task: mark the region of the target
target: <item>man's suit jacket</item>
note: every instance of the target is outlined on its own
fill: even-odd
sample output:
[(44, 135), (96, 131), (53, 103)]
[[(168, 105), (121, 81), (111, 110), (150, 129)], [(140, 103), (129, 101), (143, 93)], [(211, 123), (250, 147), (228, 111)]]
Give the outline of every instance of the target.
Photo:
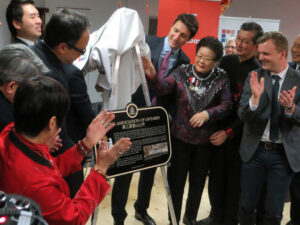
[(62, 84), (69, 94), (71, 101), (71, 106), (68, 114), (66, 119), (65, 128), (63, 128), (63, 132), (65, 136), (66, 140), (63, 140), (63, 143), (67, 146), (63, 146), (63, 149), (67, 149), (74, 144), (71, 140), (76, 142), (84, 137), (88, 126), (91, 121), (95, 116), (95, 114), (92, 109), (91, 103), (87, 91), (87, 87), (82, 72), (74, 66), (70, 64), (62, 64), (52, 51), (41, 41), (32, 47), (32, 50), (38, 55), (48, 68), (51, 72), (44, 74), (53, 78)]
[(13, 41), (13, 43), (16, 43), (28, 45), (27, 43), (20, 39), (16, 37), (15, 37)]
[[(158, 69), (159, 58), (164, 44), (164, 37), (150, 36), (146, 36), (146, 42), (149, 46), (151, 51), (151, 60), (157, 72), (158, 72), (159, 67)], [(174, 108), (175, 104), (175, 94), (170, 94), (172, 95), (161, 96), (157, 97), (157, 105), (163, 106), (169, 112)], [(170, 69), (168, 75), (177, 67), (182, 64), (189, 64), (190, 62), (189, 58), (188, 58), (184, 52), (180, 49), (179, 52), (177, 60), (173, 67)], [(132, 97), (132, 101), (136, 104), (141, 107), (146, 106), (142, 89), (141, 85), (137, 91)], [(150, 96), (152, 100), (154, 96), (154, 94), (150, 89)]]
[[(258, 73), (259, 81), (263, 76), (265, 80), (264, 83), (265, 87), (260, 99), (258, 107), (256, 111), (251, 111), (249, 107), (249, 100), (252, 94), (249, 81), (250, 81), (250, 73), (243, 88), (243, 90), (238, 111), (238, 115), (244, 123), (243, 135), (240, 147), (240, 153), (242, 160), (246, 162), (250, 160), (255, 152), (261, 140), (264, 131), (271, 114), (272, 92), (272, 79), (269, 72), (259, 68)], [(286, 115), (283, 107), (279, 105), (280, 109), (279, 127), (285, 152), (290, 166), (293, 171), (296, 172), (300, 171), (300, 90), (297, 88), (294, 100), (295, 106), (296, 108), (294, 113), (290, 118)], [(290, 68), (288, 68), (286, 76), (280, 91), (292, 89), (296, 85), (300, 84), (300, 74)]]

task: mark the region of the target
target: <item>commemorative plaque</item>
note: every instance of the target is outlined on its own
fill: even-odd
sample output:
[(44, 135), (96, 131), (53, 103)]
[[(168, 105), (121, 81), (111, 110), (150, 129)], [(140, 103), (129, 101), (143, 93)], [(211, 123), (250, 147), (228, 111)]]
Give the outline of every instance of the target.
[(169, 123), (168, 115), (164, 108), (160, 107), (152, 107), (138, 108), (135, 104), (131, 103), (124, 109), (126, 110), (114, 111), (115, 117), (114, 124), (115, 122), (115, 127), (106, 134), (109, 141), (115, 143), (120, 137), (127, 137), (131, 138), (132, 145), (130, 149), (118, 159), (115, 163), (111, 165), (107, 172), (107, 177), (110, 178), (147, 169), (164, 165), (170, 160), (171, 154)]

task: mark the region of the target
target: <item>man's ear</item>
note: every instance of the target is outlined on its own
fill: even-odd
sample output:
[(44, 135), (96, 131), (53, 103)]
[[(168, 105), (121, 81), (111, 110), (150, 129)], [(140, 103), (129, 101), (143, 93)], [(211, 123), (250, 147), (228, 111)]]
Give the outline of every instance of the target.
[(21, 26), (22, 22), (15, 20), (14, 21), (13, 19), (12, 24), (16, 30), (20, 30), (21, 28)]
[(16, 90), (18, 85), (17, 84), (15, 81), (11, 81), (7, 83), (5, 89), (8, 94), (12, 94), (15, 93)]
[(69, 48), (67, 44), (65, 43), (61, 43), (59, 44), (55, 47), (55, 51), (60, 55), (63, 55), (68, 48)]

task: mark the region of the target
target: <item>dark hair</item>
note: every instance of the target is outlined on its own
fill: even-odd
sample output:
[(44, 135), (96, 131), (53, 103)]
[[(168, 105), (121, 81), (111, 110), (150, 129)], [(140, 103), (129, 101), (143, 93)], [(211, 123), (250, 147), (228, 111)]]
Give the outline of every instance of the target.
[(61, 127), (63, 120), (67, 113), (69, 109), (70, 101), (69, 96), (67, 92), (60, 83), (53, 79), (49, 77), (44, 76), (40, 76), (40, 77), (27, 80), (21, 83), (20, 84), (16, 92), (14, 100), (14, 109), (15, 127), (16, 131), (23, 134), (31, 137), (35, 137), (45, 128), (46, 128), (52, 116), (56, 116), (57, 126)]
[(27, 45), (21, 44), (11, 44), (4, 47), (0, 52), (0, 86), (10, 82), (10, 81), (14, 81), (18, 83), (22, 81), (31, 77), (41, 75), (39, 74), (45, 73), (49, 71), (40, 59)]
[(196, 17), (192, 14), (188, 14), (184, 13), (179, 15), (178, 16), (175, 20), (173, 24), (174, 24), (178, 21), (180, 21), (184, 23), (187, 27), (190, 32), (190, 36), (189, 39), (193, 38), (197, 32), (198, 30), (199, 25)]
[(254, 45), (255, 44), (257, 43), (257, 39), (263, 35), (263, 31), (262, 27), (258, 24), (254, 22), (246, 22), (241, 25), (240, 30), (248, 31), (252, 31), (256, 33), (255, 34), (252, 40)]
[(223, 55), (223, 45), (218, 39), (211, 36), (208, 36), (203, 38), (197, 43), (196, 50), (196, 55), (200, 47), (206, 47), (212, 50), (215, 54), (214, 62), (220, 60)]
[(272, 32), (267, 32), (262, 35), (257, 41), (258, 45), (259, 44), (263, 43), (269, 40), (272, 40), (276, 48), (277, 52), (287, 51), (286, 52), (287, 55), (288, 51), (288, 41), (286, 37), (280, 32), (274, 31), (270, 31)]
[(83, 15), (71, 10), (63, 9), (54, 13), (47, 24), (45, 28), (45, 33), (44, 40), (47, 45), (52, 49), (61, 43), (66, 43), (71, 45), (75, 45), (81, 37), (84, 31), (89, 27), (89, 23), (87, 18)]
[(22, 18), (24, 13), (23, 10), (22, 6), (28, 4), (36, 5), (35, 4), (33, 0), (11, 0), (6, 10), (6, 18), (8, 26), (12, 36), (15, 37), (16, 37), (17, 33), (17, 31), (13, 25), (13, 20), (15, 20), (21, 23), (22, 23)]

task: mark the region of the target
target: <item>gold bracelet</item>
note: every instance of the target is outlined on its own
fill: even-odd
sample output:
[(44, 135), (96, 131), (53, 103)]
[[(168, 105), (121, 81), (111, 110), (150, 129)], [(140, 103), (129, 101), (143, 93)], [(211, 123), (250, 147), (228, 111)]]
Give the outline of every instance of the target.
[(106, 175), (107, 176), (104, 172), (97, 168), (94, 168), (94, 170), (100, 174), (106, 179)]

